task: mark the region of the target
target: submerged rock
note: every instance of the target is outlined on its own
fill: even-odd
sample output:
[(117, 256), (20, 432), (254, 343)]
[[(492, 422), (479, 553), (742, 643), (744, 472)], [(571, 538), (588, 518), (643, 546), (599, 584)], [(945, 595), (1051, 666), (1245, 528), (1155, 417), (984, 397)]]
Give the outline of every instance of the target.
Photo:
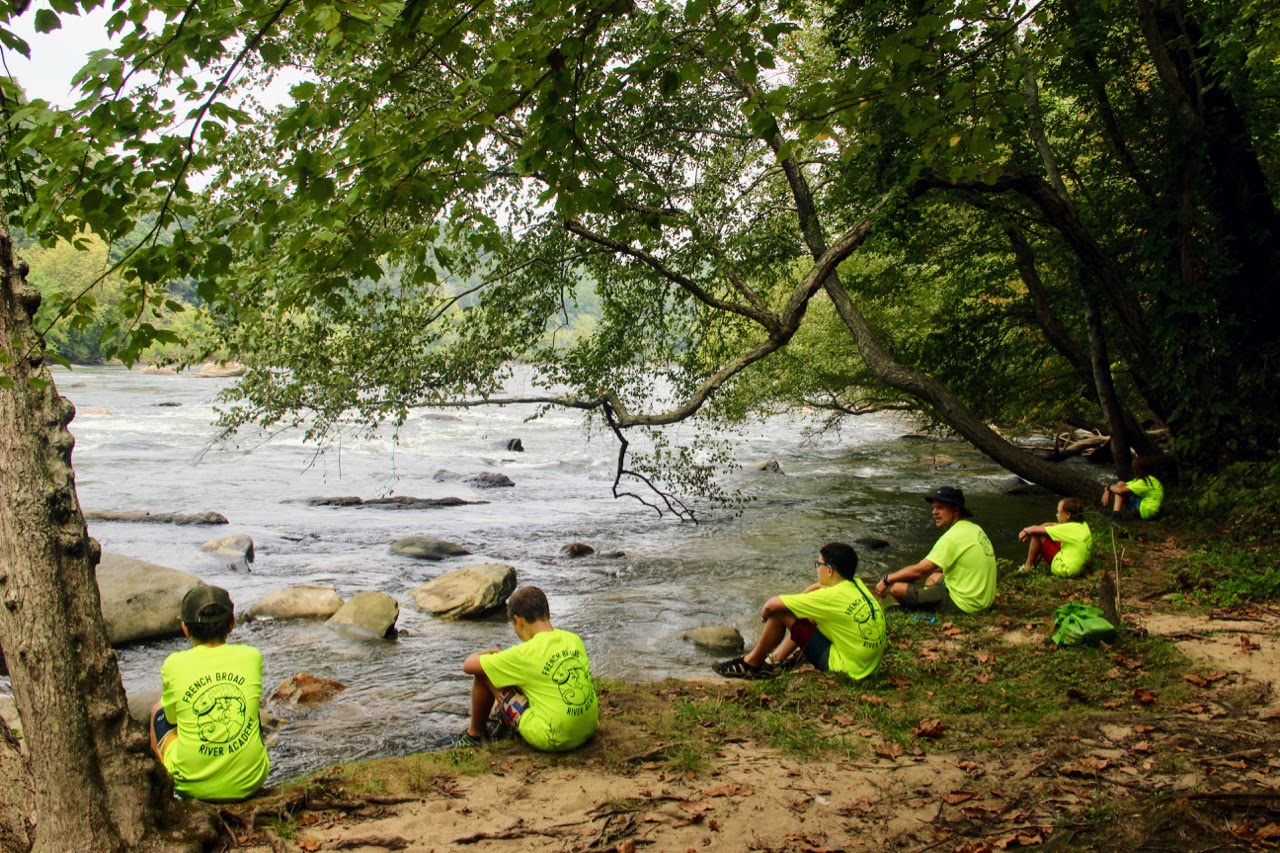
[(854, 540), (855, 544), (861, 545), (872, 550), (881, 550), (891, 547), (891, 543), (887, 540), (875, 537), (865, 536)]
[(773, 459), (769, 459), (753, 463), (743, 464), (743, 469), (749, 471), (758, 471), (768, 473), (784, 474), (777, 460)]
[(577, 542), (565, 544), (561, 549), (562, 553), (571, 558), (576, 558), (590, 555), (595, 553), (595, 549), (588, 544)]
[(512, 452), (524, 452), (524, 448), (521, 439), (517, 438), (509, 439), (505, 444), (505, 450)]
[(399, 603), (389, 596), (378, 592), (366, 591), (358, 593), (350, 599), (328, 620), (328, 624), (344, 632), (361, 638), (394, 640), (396, 636), (395, 626), (399, 613)]
[(340, 693), (347, 686), (335, 680), (314, 676), (308, 673), (302, 672), (284, 679), (271, 694), (270, 700), (274, 702), (282, 702), (290, 704), (318, 704), (329, 701)]
[(445, 540), (419, 536), (412, 536), (403, 538), (392, 543), (390, 547), (391, 553), (421, 559), (437, 561), (449, 557), (467, 555), (472, 552), (461, 546)]
[(937, 469), (954, 470), (966, 469), (966, 465), (949, 456), (938, 454), (936, 455), (926, 455), (919, 458), (918, 463), (921, 465)]
[(688, 640), (701, 647), (718, 652), (741, 653), (745, 648), (745, 641), (738, 629), (730, 626), (701, 626), (685, 632), (680, 635), (681, 639)]
[(97, 577), (103, 617), (110, 643), (114, 646), (144, 640), (182, 636), (180, 625), (180, 604), (187, 591), (203, 582), (193, 574), (117, 554), (104, 552), (97, 568)]
[(344, 604), (344, 600), (333, 586), (311, 585), (299, 585), (269, 593), (251, 607), (245, 616), (246, 620), (265, 618), (277, 619), (328, 618), (340, 610)]
[(412, 590), (411, 595), (420, 608), (441, 618), (460, 619), (477, 617), (503, 606), (516, 587), (516, 570), (507, 564), (488, 563), (469, 566), (440, 576)]
[(85, 511), (84, 516), (87, 521), (112, 521), (150, 523), (160, 523), (180, 525), (224, 525), (229, 523), (226, 517), (216, 512), (210, 512), (190, 514), (180, 513), (152, 513), (145, 509), (120, 511)]

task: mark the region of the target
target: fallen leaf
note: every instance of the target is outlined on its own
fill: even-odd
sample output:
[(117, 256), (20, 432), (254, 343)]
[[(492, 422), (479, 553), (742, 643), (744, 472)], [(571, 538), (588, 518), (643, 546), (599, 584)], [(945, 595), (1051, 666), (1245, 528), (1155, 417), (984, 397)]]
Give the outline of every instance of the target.
[(1280, 827), (1275, 823), (1270, 823), (1256, 831), (1254, 837), (1261, 840), (1268, 840), (1280, 838)]
[(844, 715), (845, 716), (838, 716), (834, 717), (835, 724), (844, 727), (851, 727), (856, 721), (856, 717)]
[(618, 843), (615, 848), (618, 853), (636, 853), (636, 843), (634, 839), (627, 839)]
[(1252, 651), (1258, 650), (1262, 647), (1260, 645), (1251, 641), (1248, 635), (1241, 634), (1240, 639), (1241, 652), (1247, 655), (1252, 653)]
[(1151, 745), (1149, 741), (1142, 741), (1130, 747), (1133, 752), (1144, 754), (1150, 754), (1152, 751)]
[(976, 660), (980, 663), (985, 664), (990, 662), (992, 658), (991, 654), (987, 652), (980, 652), (975, 655)]
[(958, 805), (975, 798), (978, 794), (974, 791), (962, 790), (957, 790), (942, 794), (941, 797), (947, 803), (953, 805)]
[(1245, 770), (1248, 766), (1247, 762), (1240, 760), (1233, 761), (1229, 760), (1222, 762), (1228, 767), (1238, 770)]
[(305, 839), (298, 842), (300, 848), (308, 853), (312, 853), (321, 849), (321, 842), (317, 840)]
[(1114, 700), (1101, 703), (1104, 708), (1114, 710), (1123, 706), (1124, 702), (1120, 700)]
[(953, 637), (961, 635), (964, 633), (963, 630), (957, 627), (952, 627), (947, 629), (943, 630), (943, 635), (949, 637)]
[(913, 810), (921, 808), (925, 805), (925, 801), (921, 799), (916, 798), (914, 799), (910, 799), (906, 801), (906, 805)]
[(914, 732), (914, 736), (919, 737), (936, 738), (941, 737), (947, 726), (941, 720), (921, 720)]
[(1111, 680), (1118, 679), (1122, 677), (1122, 671), (1118, 668), (1113, 668), (1108, 672), (1106, 677)]
[(1208, 687), (1209, 682), (1205, 679), (1193, 674), (1185, 674), (1183, 677), (1184, 680), (1198, 687)]
[(865, 738), (869, 738), (875, 735), (877, 731), (870, 729), (863, 729), (859, 731), (860, 736)]
[(1157, 694), (1152, 690), (1145, 688), (1136, 688), (1133, 694), (1135, 699), (1141, 704), (1147, 705), (1154, 704), (1157, 700)]
[(887, 704), (887, 700), (880, 696), (868, 694), (864, 694), (860, 697), (860, 701), (867, 705), (876, 706), (883, 706)]
[(903, 747), (899, 744), (891, 742), (886, 742), (880, 744), (873, 749), (874, 753), (878, 756), (889, 759), (894, 760), (903, 755)]
[(990, 683), (994, 678), (993, 674), (987, 673), (979, 673), (976, 677), (976, 679), (979, 683), (984, 684)]
[(1155, 731), (1155, 727), (1143, 724), (1133, 726), (1133, 732), (1140, 734), (1147, 733)]
[(1197, 703), (1187, 702), (1178, 704), (1178, 710), (1194, 714), (1198, 714), (1205, 713), (1206, 708), (1203, 704)]
[(1204, 676), (1205, 680), (1211, 684), (1224, 679), (1228, 677), (1229, 673), (1225, 672), (1215, 672), (1213, 673), (1209, 673)]
[(1069, 698), (1082, 703), (1090, 701), (1091, 697), (1084, 691), (1075, 687), (1069, 687), (1066, 692), (1066, 696)]

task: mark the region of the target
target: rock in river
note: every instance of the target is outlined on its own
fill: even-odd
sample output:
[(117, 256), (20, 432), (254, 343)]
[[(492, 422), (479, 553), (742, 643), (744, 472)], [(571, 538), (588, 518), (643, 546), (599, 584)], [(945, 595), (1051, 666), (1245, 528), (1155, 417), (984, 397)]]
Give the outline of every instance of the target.
[(469, 566), (443, 575), (411, 591), (412, 596), (420, 608), (442, 618), (459, 619), (480, 616), (503, 605), (516, 587), (516, 571), (511, 565), (489, 563)]
[(395, 599), (382, 593), (370, 591), (358, 593), (350, 599), (328, 620), (328, 624), (346, 633), (363, 638), (382, 639), (395, 639), (396, 635), (395, 625), (399, 614), (399, 606)]
[(394, 541), (390, 547), (391, 553), (421, 559), (437, 561), (449, 557), (466, 555), (471, 554), (468, 550), (457, 544), (443, 540), (427, 537), (413, 536)]
[(327, 619), (340, 610), (345, 602), (333, 586), (299, 585), (269, 593), (251, 607), (245, 616), (246, 620), (265, 618), (278, 619), (323, 618)]
[(97, 568), (97, 578), (101, 600), (101, 608), (109, 639), (113, 646), (144, 640), (181, 636), (179, 611), (182, 599), (186, 592), (201, 582), (199, 578), (188, 573), (129, 557), (104, 552)]
[(701, 626), (685, 632), (680, 635), (681, 639), (689, 640), (701, 647), (717, 652), (740, 653), (745, 649), (745, 641), (738, 629), (728, 626)]
[(270, 696), (271, 701), (298, 704), (314, 705), (329, 701), (346, 688), (346, 685), (334, 680), (315, 676), (302, 672), (284, 679)]
[(246, 534), (235, 534), (203, 543), (201, 551), (211, 552), (221, 556), (234, 558), (245, 564), (251, 563), (255, 560), (254, 544), (252, 538)]

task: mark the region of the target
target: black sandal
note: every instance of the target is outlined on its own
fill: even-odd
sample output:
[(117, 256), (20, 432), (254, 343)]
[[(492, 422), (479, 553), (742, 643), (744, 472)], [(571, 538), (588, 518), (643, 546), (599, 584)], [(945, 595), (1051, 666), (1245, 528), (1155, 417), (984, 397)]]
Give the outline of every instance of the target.
[(744, 657), (740, 656), (729, 660), (719, 661), (712, 665), (713, 671), (726, 678), (755, 679), (769, 676), (763, 666), (753, 666), (747, 663)]

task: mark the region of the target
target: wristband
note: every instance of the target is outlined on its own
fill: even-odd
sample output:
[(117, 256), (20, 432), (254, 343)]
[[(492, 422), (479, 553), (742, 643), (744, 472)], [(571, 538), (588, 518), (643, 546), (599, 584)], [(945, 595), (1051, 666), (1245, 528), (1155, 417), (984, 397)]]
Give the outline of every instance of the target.
[(881, 576), (881, 581), (885, 586), (889, 586), (891, 583), (889, 580), (889, 576), (890, 575), (886, 574)]

